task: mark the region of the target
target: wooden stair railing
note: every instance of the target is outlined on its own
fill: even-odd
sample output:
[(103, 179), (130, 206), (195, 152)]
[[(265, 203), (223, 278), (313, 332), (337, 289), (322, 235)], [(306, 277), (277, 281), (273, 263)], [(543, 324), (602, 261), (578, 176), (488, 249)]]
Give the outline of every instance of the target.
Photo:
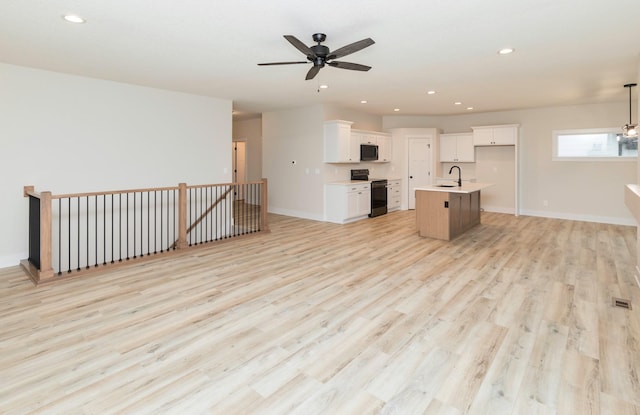
[[(20, 262), (35, 284), (54, 281), (66, 276), (83, 275), (100, 270), (105, 266), (120, 265), (135, 261), (152, 259), (159, 254), (174, 253), (192, 246), (187, 237), (194, 230), (199, 229), (195, 245), (224, 238), (236, 237), (255, 232), (269, 232), (267, 217), (267, 179), (254, 182), (188, 186), (184, 183), (171, 187), (54, 195), (49, 192), (36, 192), (34, 186), (24, 186), (24, 197), (29, 198), (29, 258)], [(235, 212), (236, 201), (229, 198), (229, 194), (240, 186), (250, 190), (249, 204), (243, 201), (241, 211)], [(204, 208), (207, 202), (197, 196), (191, 197), (188, 191), (199, 188), (201, 197), (204, 188), (212, 195), (211, 205)], [(192, 206), (201, 209), (199, 216), (188, 225)], [(252, 222), (237, 224), (246, 218), (241, 217), (240, 212), (249, 217)], [(224, 218), (217, 211), (217, 206), (224, 206)], [(208, 228), (203, 230), (203, 221), (207, 221)]]
[(234, 189), (231, 185), (219, 198), (200, 215), (186, 230), (185, 237), (176, 239), (170, 247), (172, 249), (178, 246), (181, 241), (184, 241), (185, 245), (189, 245), (186, 242), (186, 235), (197, 227), (219, 204), (221, 202), (226, 199), (227, 195)]

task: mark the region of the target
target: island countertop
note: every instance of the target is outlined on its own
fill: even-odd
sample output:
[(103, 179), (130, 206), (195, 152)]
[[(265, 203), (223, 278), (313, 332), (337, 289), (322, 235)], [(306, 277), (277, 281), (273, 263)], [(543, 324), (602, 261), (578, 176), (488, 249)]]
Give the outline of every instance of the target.
[(441, 184), (415, 188), (416, 191), (431, 191), (451, 193), (460, 193), (467, 194), (475, 192), (493, 186), (493, 183), (489, 183), (463, 182), (462, 186), (457, 186), (457, 184), (453, 184), (453, 187), (445, 187)]

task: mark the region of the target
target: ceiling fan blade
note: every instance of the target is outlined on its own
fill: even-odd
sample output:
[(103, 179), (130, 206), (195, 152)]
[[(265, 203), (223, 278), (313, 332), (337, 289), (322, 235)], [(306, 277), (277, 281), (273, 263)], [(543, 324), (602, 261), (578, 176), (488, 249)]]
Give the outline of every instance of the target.
[(259, 66), (281, 65), (298, 64), (308, 64), (311, 62), (307, 61), (295, 61), (291, 62), (282, 62), (262, 63), (258, 63)]
[(342, 57), (356, 52), (374, 44), (375, 42), (371, 38), (367, 38), (357, 42), (347, 45), (332, 52), (327, 57), (328, 60)]
[(306, 76), (305, 80), (310, 80), (314, 78), (318, 73), (322, 67), (314, 65), (308, 72)]
[(284, 38), (290, 42), (291, 44), (308, 57), (315, 57), (315, 53), (307, 46), (301, 41), (294, 36), (292, 35), (284, 35)]
[(333, 61), (328, 63), (327, 64), (333, 67), (337, 67), (337, 68), (353, 70), (362, 71), (367, 71), (371, 69), (371, 67), (369, 66), (354, 63), (348, 62), (337, 61)]

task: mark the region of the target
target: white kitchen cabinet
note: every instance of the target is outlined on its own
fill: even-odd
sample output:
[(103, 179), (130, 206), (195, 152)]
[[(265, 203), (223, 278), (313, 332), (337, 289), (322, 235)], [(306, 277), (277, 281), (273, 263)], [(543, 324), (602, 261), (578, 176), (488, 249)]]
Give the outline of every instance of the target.
[(511, 125), (504, 125), (486, 126), (472, 127), (473, 131), (473, 142), (474, 146), (506, 145), (515, 145), (517, 140), (518, 130), (518, 124), (513, 124)]
[(390, 162), (392, 157), (392, 140), (390, 135), (382, 135), (382, 134), (377, 137), (378, 153), (378, 158), (377, 162), (381, 163)]
[(340, 120), (333, 120), (324, 123), (324, 162), (329, 163), (360, 163), (360, 144), (359, 137), (352, 135), (351, 130), (352, 122)]
[(359, 132), (360, 142), (360, 144), (378, 145), (378, 137), (375, 133), (363, 131), (364, 132)]
[(401, 179), (395, 179), (393, 180), (388, 180), (387, 189), (387, 207), (388, 211), (397, 210), (401, 207)]
[(475, 162), (474, 136), (470, 133), (465, 133), (461, 134), (440, 134), (440, 162)]
[(325, 185), (325, 219), (330, 222), (339, 223), (345, 223), (360, 219), (367, 217), (371, 209), (371, 187), (369, 181), (364, 183), (348, 184), (329, 184)]

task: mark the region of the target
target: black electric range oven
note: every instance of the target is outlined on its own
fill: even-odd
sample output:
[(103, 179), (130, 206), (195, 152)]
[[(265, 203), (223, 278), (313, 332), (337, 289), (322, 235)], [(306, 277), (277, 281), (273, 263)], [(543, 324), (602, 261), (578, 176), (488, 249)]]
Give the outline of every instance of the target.
[[(381, 180), (371, 180), (371, 209), (369, 217), (374, 217), (386, 214), (387, 212), (387, 179)], [(351, 180), (356, 180), (369, 181), (369, 169), (353, 169), (351, 172)]]

